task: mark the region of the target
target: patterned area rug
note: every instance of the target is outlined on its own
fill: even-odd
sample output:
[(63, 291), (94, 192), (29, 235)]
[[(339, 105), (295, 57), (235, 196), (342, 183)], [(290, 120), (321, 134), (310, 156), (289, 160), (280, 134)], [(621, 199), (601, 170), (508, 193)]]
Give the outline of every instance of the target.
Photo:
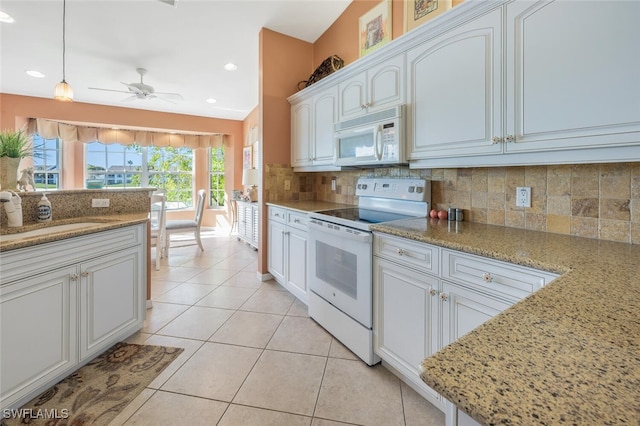
[(130, 344), (120, 342), (105, 352), (14, 412), (10, 413), (3, 413), (3, 417), (11, 414), (13, 418), (3, 419), (2, 425), (10, 426), (23, 424), (56, 426), (69, 425), (78, 426), (91, 424), (96, 425), (106, 425), (121, 411), (181, 353), (184, 349), (158, 346)]

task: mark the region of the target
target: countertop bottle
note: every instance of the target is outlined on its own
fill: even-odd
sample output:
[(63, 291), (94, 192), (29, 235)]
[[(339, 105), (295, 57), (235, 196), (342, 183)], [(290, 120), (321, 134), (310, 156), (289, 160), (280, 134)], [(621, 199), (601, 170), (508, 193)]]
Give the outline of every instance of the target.
[(47, 222), (52, 220), (52, 209), (50, 201), (47, 198), (45, 193), (37, 205), (37, 222)]

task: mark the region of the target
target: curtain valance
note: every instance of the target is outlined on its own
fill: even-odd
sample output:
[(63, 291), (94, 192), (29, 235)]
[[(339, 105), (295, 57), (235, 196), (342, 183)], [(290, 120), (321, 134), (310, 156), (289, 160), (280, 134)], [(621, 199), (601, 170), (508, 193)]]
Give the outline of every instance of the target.
[(88, 143), (96, 141), (106, 144), (118, 143), (124, 145), (136, 144), (142, 146), (203, 148), (212, 147), (216, 148), (228, 144), (228, 135), (222, 134), (188, 134), (168, 133), (138, 130), (116, 129), (75, 125), (51, 120), (31, 118), (29, 122), (28, 131), (30, 135), (36, 133), (45, 139), (58, 138), (65, 142), (75, 142)]

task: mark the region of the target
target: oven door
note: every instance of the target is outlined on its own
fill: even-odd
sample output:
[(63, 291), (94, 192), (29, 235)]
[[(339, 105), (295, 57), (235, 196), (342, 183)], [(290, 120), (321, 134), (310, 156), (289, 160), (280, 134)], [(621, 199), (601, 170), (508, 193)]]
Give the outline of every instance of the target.
[(308, 224), (309, 228), (309, 257), (308, 280), (310, 290), (364, 326), (370, 329), (372, 325), (372, 233), (330, 223), (315, 219), (311, 219)]

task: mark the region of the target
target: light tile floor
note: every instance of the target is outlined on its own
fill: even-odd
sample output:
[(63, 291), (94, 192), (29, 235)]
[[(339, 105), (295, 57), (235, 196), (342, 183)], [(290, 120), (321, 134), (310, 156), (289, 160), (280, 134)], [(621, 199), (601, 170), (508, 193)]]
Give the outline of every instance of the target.
[(445, 415), (380, 365), (368, 367), (308, 316), (306, 306), (274, 281), (260, 282), (257, 277), (257, 252), (227, 233), (210, 231), (203, 234), (204, 252), (200, 252), (193, 242), (185, 239), (173, 243), (168, 259), (162, 259), (160, 271), (152, 270), (152, 309), (148, 310), (143, 330), (130, 338), (129, 342), (181, 347), (185, 351), (165, 370), (113, 421), (110, 425), (279, 425), (333, 426), (346, 424), (369, 425), (443, 425)]

